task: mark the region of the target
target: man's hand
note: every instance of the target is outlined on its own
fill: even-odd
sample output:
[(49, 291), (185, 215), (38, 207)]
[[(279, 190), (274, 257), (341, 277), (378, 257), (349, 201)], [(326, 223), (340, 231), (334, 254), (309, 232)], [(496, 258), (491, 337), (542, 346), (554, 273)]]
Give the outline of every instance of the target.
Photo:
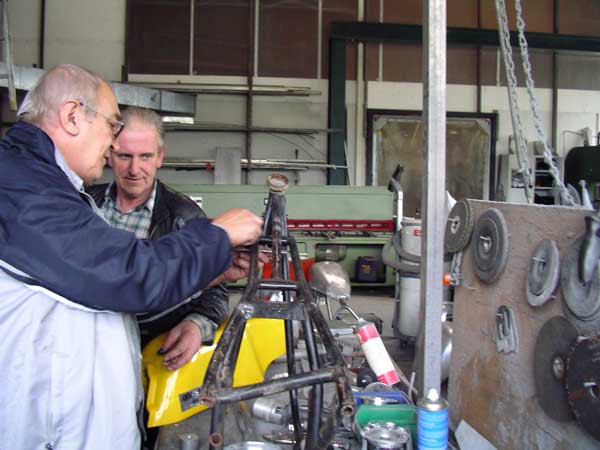
[[(213, 286), (221, 282), (233, 282), (246, 277), (249, 275), (250, 261), (250, 255), (248, 252), (234, 251), (232, 259), (232, 265), (222, 274), (211, 282), (208, 287)], [(258, 269), (260, 270), (269, 259), (268, 255), (259, 251), (258, 256)]]
[(164, 364), (167, 369), (171, 370), (175, 370), (181, 367), (191, 360), (195, 353), (199, 350), (202, 339), (202, 333), (198, 325), (188, 320), (184, 320), (170, 330), (161, 348), (160, 353), (164, 355)]
[(237, 209), (231, 209), (220, 215), (215, 218), (212, 223), (220, 227), (226, 231), (232, 246), (249, 245), (255, 242), (260, 236), (262, 232), (262, 228), (263, 220), (248, 210), (236, 208)]

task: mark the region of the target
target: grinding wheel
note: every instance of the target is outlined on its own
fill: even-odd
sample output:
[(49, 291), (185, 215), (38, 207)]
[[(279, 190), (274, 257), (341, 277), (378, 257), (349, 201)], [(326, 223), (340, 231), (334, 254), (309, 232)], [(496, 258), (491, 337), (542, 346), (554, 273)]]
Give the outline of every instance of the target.
[(573, 419), (573, 415), (569, 406), (565, 383), (568, 355), (579, 334), (578, 330), (569, 320), (562, 316), (555, 316), (548, 320), (542, 327), (537, 337), (534, 354), (534, 377), (537, 398), (541, 407), (548, 416), (560, 422), (567, 422)]
[(568, 359), (566, 383), (569, 404), (578, 422), (591, 436), (600, 441), (600, 335), (590, 338), (580, 339), (574, 346)]
[(547, 302), (551, 297), (557, 286), (559, 281), (559, 267), (560, 263), (558, 249), (555, 242), (551, 240), (543, 240), (536, 246), (531, 257), (527, 276), (526, 291), (527, 302), (532, 306), (540, 306)]
[[(561, 272), (560, 281), (566, 306), (565, 310), (568, 315), (579, 321), (586, 322), (600, 321), (600, 277), (597, 271), (591, 282), (587, 283), (582, 283), (579, 278), (578, 270), (579, 258), (579, 254), (583, 238), (579, 238), (570, 246), (561, 264)], [(587, 331), (585, 328), (581, 331)]]
[(472, 207), (467, 200), (463, 199), (456, 203), (450, 212), (446, 223), (445, 234), (445, 250), (449, 253), (456, 253), (464, 249), (469, 242), (473, 229), (474, 223)]
[(484, 282), (490, 284), (496, 281), (504, 269), (508, 260), (509, 250), (509, 246), (508, 229), (504, 218), (501, 212), (495, 208), (490, 208), (482, 213), (477, 222), (474, 229), (473, 236), (474, 241), (471, 247), (475, 264), (475, 271), (478, 277)]

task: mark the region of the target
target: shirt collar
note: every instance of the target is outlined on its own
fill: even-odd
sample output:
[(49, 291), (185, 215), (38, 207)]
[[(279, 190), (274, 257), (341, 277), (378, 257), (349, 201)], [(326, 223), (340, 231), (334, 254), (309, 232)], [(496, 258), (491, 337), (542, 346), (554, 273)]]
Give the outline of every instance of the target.
[[(147, 209), (152, 214), (155, 203), (157, 188), (157, 181), (155, 178), (153, 188), (150, 195), (147, 200), (143, 203), (134, 208), (134, 210), (139, 210), (143, 208)], [(105, 204), (110, 201), (116, 206), (117, 205), (116, 198), (116, 184), (114, 181), (110, 183), (105, 192), (104, 198)]]
[(54, 154), (56, 163), (62, 170), (68, 178), (72, 185), (80, 192), (84, 192), (83, 181), (69, 166), (59, 149), (55, 145), (54, 150), (55, 150)]

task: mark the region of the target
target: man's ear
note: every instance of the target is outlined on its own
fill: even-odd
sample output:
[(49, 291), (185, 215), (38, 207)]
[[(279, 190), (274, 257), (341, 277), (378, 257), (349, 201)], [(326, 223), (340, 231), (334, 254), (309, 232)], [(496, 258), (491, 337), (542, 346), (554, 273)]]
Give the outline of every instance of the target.
[(166, 145), (163, 145), (162, 148), (159, 149), (156, 167), (159, 168), (162, 166), (166, 150)]
[(108, 153), (109, 156), (108, 157), (106, 160), (107, 165), (112, 168), (113, 168), (113, 148), (111, 147)]
[(59, 122), (61, 127), (70, 135), (75, 136), (80, 133), (80, 128), (82, 117), (80, 113), (79, 103), (74, 100), (68, 100), (63, 103), (59, 111)]

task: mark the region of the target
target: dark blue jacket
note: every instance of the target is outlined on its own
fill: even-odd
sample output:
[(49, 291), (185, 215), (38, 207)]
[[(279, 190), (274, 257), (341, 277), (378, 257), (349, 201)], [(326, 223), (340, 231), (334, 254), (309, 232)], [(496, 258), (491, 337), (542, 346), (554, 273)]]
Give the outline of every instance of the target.
[(84, 196), (74, 188), (63, 171), (57, 166), (54, 155), (54, 144), (42, 130), (30, 124), (19, 122), (11, 128), (0, 142), (0, 259), (32, 277), (40, 285), (74, 302), (94, 309), (136, 313), (158, 311), (171, 307), (203, 288), (226, 269), (231, 261), (231, 248), (226, 232), (206, 219), (192, 219), (182, 231), (169, 234), (155, 241), (139, 240), (131, 233), (111, 227), (93, 211)]

